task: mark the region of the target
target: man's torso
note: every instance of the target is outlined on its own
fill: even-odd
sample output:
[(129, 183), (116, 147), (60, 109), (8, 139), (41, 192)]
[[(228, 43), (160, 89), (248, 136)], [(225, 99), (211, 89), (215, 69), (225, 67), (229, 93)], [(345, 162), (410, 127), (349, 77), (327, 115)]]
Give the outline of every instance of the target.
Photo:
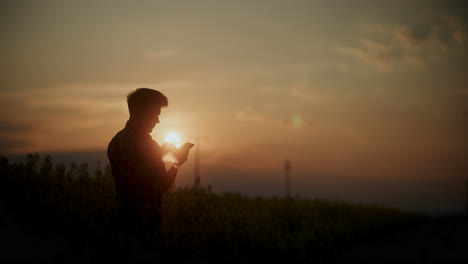
[(164, 177), (165, 169), (160, 148), (158, 144), (146, 133), (139, 133), (127, 122), (126, 127), (115, 135), (109, 144), (107, 152), (116, 186), (116, 195), (118, 200), (123, 203), (143, 205), (147, 205), (151, 207), (160, 207), (161, 201), (161, 195), (159, 186), (160, 178)]

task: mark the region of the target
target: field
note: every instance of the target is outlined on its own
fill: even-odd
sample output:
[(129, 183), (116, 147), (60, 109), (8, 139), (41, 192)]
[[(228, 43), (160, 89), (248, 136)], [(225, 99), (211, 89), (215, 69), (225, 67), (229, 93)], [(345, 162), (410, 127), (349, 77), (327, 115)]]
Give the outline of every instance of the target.
[[(163, 214), (163, 232), (166, 255), (173, 259), (207, 262), (221, 260), (228, 263), (247, 262), (270, 259), (275, 261), (292, 260), (298, 263), (331, 258), (343, 249), (356, 242), (368, 239), (377, 233), (390, 232), (394, 229), (420, 222), (429, 218), (425, 215), (392, 208), (365, 205), (354, 205), (341, 201), (303, 199), (299, 197), (286, 198), (276, 198), (247, 197), (238, 193), (215, 194), (209, 187), (178, 188), (164, 195)], [(41, 237), (59, 235), (72, 243), (73, 251), (71, 256), (60, 256), (60, 258), (108, 259), (117, 258), (118, 244), (117, 232), (114, 221), (118, 204), (114, 199), (114, 185), (109, 166), (102, 169), (99, 163), (95, 171), (89, 173), (88, 164), (53, 164), (51, 156), (40, 157), (38, 153), (27, 155), (24, 163), (10, 164), (7, 158), (0, 157), (1, 196), (4, 203), (28, 233)]]

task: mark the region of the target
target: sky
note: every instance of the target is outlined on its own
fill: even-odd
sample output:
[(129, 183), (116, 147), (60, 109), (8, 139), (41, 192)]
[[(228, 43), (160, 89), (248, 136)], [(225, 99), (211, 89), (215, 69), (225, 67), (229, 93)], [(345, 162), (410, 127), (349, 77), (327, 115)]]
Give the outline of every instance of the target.
[[(202, 185), (212, 184), (214, 191), (238, 191), (249, 195), (280, 196), (284, 194), (284, 161), (291, 160), (292, 193), (301, 197), (344, 200), (356, 203), (376, 204), (426, 212), (463, 211), (466, 205), (466, 188), (464, 184), (468, 176), (468, 11), (463, 1), (188, 1), (1, 1), (0, 16), (0, 70), (0, 155), (21, 155), (28, 152), (51, 153), (77, 153), (104, 152), (112, 136), (123, 127), (128, 117), (126, 95), (138, 87), (156, 88), (169, 98), (169, 107), (162, 110), (161, 122), (152, 132), (153, 139), (161, 143), (169, 132), (177, 132), (184, 141), (196, 142), (200, 152)], [(176, 186), (190, 185), (193, 181), (194, 151), (179, 174)]]

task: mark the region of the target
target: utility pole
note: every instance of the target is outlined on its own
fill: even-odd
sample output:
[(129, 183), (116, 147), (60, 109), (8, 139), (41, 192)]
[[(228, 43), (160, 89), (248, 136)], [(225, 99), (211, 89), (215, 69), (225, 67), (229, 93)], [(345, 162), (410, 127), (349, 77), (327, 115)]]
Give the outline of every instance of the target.
[(290, 178), (291, 164), (289, 160), (287, 158), (284, 164), (285, 174), (285, 197), (288, 198), (290, 197), (290, 189), (291, 187)]
[(200, 187), (200, 140), (198, 136), (196, 139), (196, 148), (195, 155), (194, 174), (194, 186), (198, 187), (199, 185)]

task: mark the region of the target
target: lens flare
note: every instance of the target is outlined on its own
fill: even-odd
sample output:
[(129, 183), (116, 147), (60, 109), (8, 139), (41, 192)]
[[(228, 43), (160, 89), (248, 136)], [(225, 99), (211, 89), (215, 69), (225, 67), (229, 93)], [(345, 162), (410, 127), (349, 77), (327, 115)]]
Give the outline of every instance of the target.
[(303, 120), (301, 116), (298, 115), (294, 115), (291, 120), (294, 127), (297, 128), (301, 128), (303, 124)]

